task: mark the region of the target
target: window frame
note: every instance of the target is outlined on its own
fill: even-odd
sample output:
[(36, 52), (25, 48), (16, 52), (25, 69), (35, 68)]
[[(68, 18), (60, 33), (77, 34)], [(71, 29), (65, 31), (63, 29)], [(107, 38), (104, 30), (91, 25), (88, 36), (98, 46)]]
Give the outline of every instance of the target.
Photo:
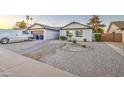
[(77, 30), (76, 33), (76, 35), (74, 36), (79, 37), (83, 37), (83, 30)]

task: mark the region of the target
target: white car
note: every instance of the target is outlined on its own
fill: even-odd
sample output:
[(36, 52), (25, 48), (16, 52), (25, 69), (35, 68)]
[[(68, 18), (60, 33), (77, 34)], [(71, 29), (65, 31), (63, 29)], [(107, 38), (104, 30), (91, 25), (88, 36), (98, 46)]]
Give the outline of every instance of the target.
[(2, 44), (6, 44), (10, 42), (14, 42), (27, 40), (31, 41), (33, 39), (33, 35), (30, 33), (26, 31), (20, 30), (0, 30), (0, 41)]

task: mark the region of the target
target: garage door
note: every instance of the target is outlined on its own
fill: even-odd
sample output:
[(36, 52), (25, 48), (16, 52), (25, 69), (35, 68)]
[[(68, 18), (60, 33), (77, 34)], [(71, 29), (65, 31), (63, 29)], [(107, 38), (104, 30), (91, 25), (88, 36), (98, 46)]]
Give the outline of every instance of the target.
[(31, 30), (32, 35), (33, 33), (34, 39), (39, 40), (43, 40), (43, 34), (44, 30), (42, 29), (35, 29)]
[(51, 40), (59, 38), (59, 32), (57, 31), (49, 30), (45, 30), (44, 33), (44, 40)]

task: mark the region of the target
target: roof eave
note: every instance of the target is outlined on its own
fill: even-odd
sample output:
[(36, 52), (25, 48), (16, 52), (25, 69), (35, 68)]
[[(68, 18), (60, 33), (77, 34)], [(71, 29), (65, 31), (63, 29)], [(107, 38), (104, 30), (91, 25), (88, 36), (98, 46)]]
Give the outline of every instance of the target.
[(91, 28), (63, 28), (60, 30), (69, 30), (80, 29), (93, 29)]
[[(91, 29), (93, 28), (87, 25), (82, 24), (78, 22), (72, 22), (62, 27), (60, 30), (64, 29), (66, 27), (71, 24), (75, 23), (79, 24), (83, 26), (85, 26), (90, 29)], [(84, 29), (86, 28), (81, 28)]]

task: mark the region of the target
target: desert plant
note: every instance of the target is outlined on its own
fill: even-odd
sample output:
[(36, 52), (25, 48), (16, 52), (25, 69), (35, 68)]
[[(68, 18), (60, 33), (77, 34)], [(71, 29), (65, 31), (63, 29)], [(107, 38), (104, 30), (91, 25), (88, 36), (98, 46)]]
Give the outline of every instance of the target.
[(87, 42), (87, 40), (88, 39), (84, 38), (84, 42)]
[(60, 36), (60, 40), (65, 40), (67, 38), (64, 36)]
[(88, 47), (87, 46), (83, 44), (84, 45), (80, 45), (84, 48)]
[(95, 41), (98, 41), (96, 42), (101, 41), (101, 33), (96, 33), (95, 36)]

